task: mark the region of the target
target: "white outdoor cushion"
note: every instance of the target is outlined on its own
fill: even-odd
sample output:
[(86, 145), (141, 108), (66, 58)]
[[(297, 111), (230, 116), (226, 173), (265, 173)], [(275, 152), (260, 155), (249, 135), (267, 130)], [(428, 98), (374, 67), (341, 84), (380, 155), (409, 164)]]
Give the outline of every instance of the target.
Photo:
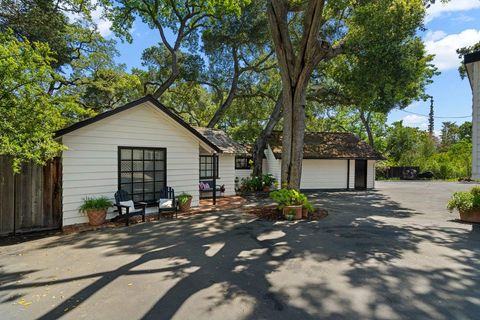
[[(127, 206), (129, 207), (129, 213), (135, 212), (135, 208), (133, 200), (131, 200), (127, 201), (119, 202), (120, 205)], [(122, 214), (126, 214), (127, 213), (127, 209), (125, 208), (121, 208), (122, 212)]]
[(172, 208), (173, 206), (173, 200), (171, 199), (160, 199), (159, 202), (159, 208)]

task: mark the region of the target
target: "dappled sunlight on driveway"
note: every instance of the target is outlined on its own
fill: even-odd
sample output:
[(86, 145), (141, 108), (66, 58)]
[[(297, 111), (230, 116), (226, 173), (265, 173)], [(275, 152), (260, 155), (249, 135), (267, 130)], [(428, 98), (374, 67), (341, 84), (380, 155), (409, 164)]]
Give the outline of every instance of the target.
[[(250, 319), (254, 318), (299, 319), (313, 318), (398, 319), (402, 318), (431, 319), (473, 318), (480, 313), (480, 229), (476, 226), (453, 223), (445, 219), (445, 213), (391, 200), (395, 196), (381, 190), (367, 193), (322, 192), (310, 193), (311, 199), (329, 210), (329, 217), (315, 222), (278, 223), (255, 220), (238, 210), (191, 216), (187, 218), (164, 220), (121, 228), (44, 239), (2, 247), (0, 277), (0, 313), (11, 318), (34, 319), (80, 318), (153, 319), (187, 318), (212, 319)], [(18, 303), (22, 299), (30, 304)]]

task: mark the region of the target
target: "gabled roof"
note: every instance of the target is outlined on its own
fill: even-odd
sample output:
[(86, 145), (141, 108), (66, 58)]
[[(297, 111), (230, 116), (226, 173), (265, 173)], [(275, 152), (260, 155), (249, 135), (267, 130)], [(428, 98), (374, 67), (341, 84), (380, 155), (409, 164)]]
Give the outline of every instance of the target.
[(150, 95), (144, 97), (126, 104), (122, 106), (100, 114), (96, 116), (76, 123), (72, 125), (60, 130), (55, 133), (55, 138), (57, 138), (94, 123), (111, 116), (130, 109), (147, 102), (151, 103), (152, 105), (156, 107), (172, 119), (194, 135), (200, 140), (206, 144), (214, 150), (221, 153), (222, 151), (219, 147), (204, 136), (187, 123), (181, 118)]
[(222, 130), (203, 127), (194, 127), (199, 132), (206, 138), (213, 143), (220, 149), (225, 153), (234, 154), (243, 154), (247, 153), (247, 149), (241, 144), (234, 140), (230, 137)]
[[(384, 158), (381, 154), (377, 152), (368, 144), (351, 133), (311, 132), (305, 132), (304, 145), (304, 159), (360, 159), (383, 160)], [(274, 132), (269, 139), (268, 142), (276, 158), (280, 159), (282, 152), (282, 132)]]

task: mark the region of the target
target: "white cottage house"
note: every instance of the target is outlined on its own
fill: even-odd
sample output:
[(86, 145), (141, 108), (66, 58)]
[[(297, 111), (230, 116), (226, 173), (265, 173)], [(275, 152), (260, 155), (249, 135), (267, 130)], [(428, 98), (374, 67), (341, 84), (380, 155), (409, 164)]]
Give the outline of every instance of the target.
[[(306, 132), (304, 142), (304, 156), (302, 167), (301, 190), (347, 190), (354, 189), (358, 190), (371, 189), (375, 188), (375, 161), (385, 159), (369, 145), (352, 133)], [(282, 133), (274, 132), (269, 139), (263, 163), (263, 173), (270, 173), (280, 182), (281, 174)], [(247, 165), (251, 157), (237, 156), (236, 165), (236, 176), (241, 179), (249, 175), (251, 171)]]
[[(234, 195), (234, 168), (235, 154), (244, 152), (243, 147), (229, 138), (219, 130), (204, 129), (191, 127), (177, 115), (149, 95), (140, 99), (58, 131), (55, 137), (68, 148), (62, 153), (62, 190), (63, 226), (87, 222), (87, 218), (78, 211), (84, 197), (93, 196), (105, 196), (112, 198), (116, 190), (123, 189), (130, 193), (135, 201), (145, 201), (154, 203), (159, 197), (160, 190), (167, 185), (174, 188), (177, 194), (185, 192), (193, 196), (192, 206), (197, 206), (200, 199), (199, 182), (203, 180), (212, 180), (214, 172), (217, 172), (216, 182), (218, 186), (225, 185), (225, 195)], [(107, 217), (112, 219), (116, 214), (112, 209)], [(213, 163), (219, 163), (215, 169)], [(218, 161), (213, 160), (218, 157)]]
[(472, 179), (476, 180), (480, 180), (480, 129), (479, 125), (480, 117), (480, 51), (478, 51), (464, 56), (464, 62), (467, 72), (473, 95), (472, 104), (472, 147), (473, 151), (472, 158)]

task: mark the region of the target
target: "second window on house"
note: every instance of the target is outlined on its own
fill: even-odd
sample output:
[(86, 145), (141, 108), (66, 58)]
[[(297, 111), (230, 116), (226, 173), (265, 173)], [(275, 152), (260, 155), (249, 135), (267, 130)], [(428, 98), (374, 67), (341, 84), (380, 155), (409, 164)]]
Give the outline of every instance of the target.
[(219, 179), (218, 170), (218, 157), (216, 162), (215, 160), (214, 156), (209, 156), (201, 155), (199, 159), (200, 159), (199, 165), (200, 171), (199, 173), (200, 179), (213, 179), (214, 173), (214, 163), (215, 161), (215, 168), (216, 176), (215, 178)]

